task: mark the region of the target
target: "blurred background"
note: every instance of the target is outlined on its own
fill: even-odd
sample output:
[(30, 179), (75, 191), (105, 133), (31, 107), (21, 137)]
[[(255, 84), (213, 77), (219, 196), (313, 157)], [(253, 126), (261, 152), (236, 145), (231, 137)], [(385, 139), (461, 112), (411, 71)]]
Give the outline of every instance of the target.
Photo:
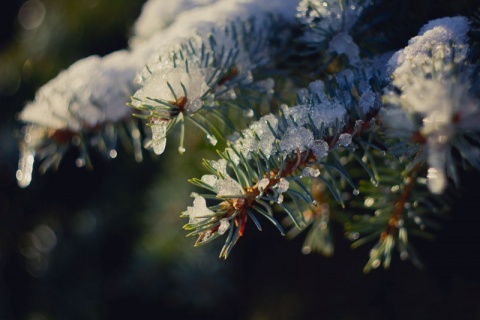
[(130, 155), (122, 153), (112, 162), (92, 154), (95, 168), (92, 172), (75, 166), (76, 150), (69, 151), (57, 172), (34, 176), (31, 186), (24, 189), (18, 187), (15, 180), (21, 124), (14, 118), (39, 87), (78, 59), (94, 54), (102, 55), (127, 47), (132, 25), (139, 14), (144, 0), (10, 0), (0, 4), (0, 319), (37, 320), (62, 319), (288, 319), (480, 319), (480, 248), (478, 238), (479, 214), (476, 200), (479, 174), (462, 177), (465, 183), (453, 208), (451, 218), (444, 221), (435, 241), (414, 239), (416, 246), (425, 263), (425, 270), (416, 269), (408, 262), (394, 261), (390, 270), (378, 270), (366, 275), (361, 272), (367, 260), (369, 245), (352, 251), (340, 230), (336, 230), (336, 251), (332, 259), (317, 255), (304, 255), (300, 252), (303, 236), (288, 242), (268, 223), (263, 224), (264, 230), (259, 233), (251, 224), (227, 261), (217, 259), (222, 240), (199, 248), (193, 248), (194, 238), (186, 238), (181, 226), (187, 222), (178, 216), (193, 202), (189, 196), (193, 189), (185, 180), (203, 175), (199, 160), (213, 150), (191, 151), (179, 157), (175, 144), (159, 158), (147, 157), (138, 165)]

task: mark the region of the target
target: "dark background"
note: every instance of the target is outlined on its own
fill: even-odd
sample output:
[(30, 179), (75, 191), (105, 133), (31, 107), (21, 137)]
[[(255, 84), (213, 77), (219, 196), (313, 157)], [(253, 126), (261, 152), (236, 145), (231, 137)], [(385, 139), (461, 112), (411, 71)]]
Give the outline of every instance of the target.
[[(227, 319), (480, 319), (480, 251), (478, 237), (480, 222), (477, 198), (479, 174), (466, 173), (462, 178), (463, 185), (453, 206), (450, 218), (444, 221), (435, 241), (412, 239), (425, 263), (425, 270), (417, 269), (410, 263), (394, 259), (391, 270), (378, 270), (366, 275), (361, 272), (367, 260), (369, 245), (352, 251), (339, 228), (336, 233), (335, 255), (331, 258), (301, 254), (302, 237), (289, 241), (281, 238), (275, 228), (264, 222), (264, 232), (258, 232), (251, 224), (227, 261), (217, 259), (222, 241), (193, 249), (194, 238), (186, 238), (179, 215), (191, 202), (189, 195), (192, 189), (185, 180), (202, 175), (199, 163), (204, 154), (198, 150), (179, 157), (172, 146), (161, 158), (148, 157), (139, 165), (128, 155), (120, 152), (118, 158), (109, 162), (93, 153), (94, 171), (75, 168), (76, 150), (68, 152), (58, 171), (36, 176), (27, 189), (16, 187), (15, 173), (18, 156), (17, 145), (21, 127), (14, 115), (21, 110), (26, 101), (33, 99), (35, 90), (73, 62), (92, 54), (102, 55), (126, 47), (133, 23), (139, 14), (143, 1), (119, 0), (43, 0), (46, 11), (44, 22), (34, 30), (24, 30), (16, 18), (24, 1), (0, 2), (0, 319), (168, 319), (172, 318)], [(435, 17), (458, 14), (470, 15), (478, 4), (473, 1), (459, 1), (454, 5), (447, 1), (397, 1), (398, 8), (412, 10), (412, 22), (392, 18), (388, 21), (396, 26), (388, 30), (403, 30), (397, 40), (400, 47), (425, 22)]]

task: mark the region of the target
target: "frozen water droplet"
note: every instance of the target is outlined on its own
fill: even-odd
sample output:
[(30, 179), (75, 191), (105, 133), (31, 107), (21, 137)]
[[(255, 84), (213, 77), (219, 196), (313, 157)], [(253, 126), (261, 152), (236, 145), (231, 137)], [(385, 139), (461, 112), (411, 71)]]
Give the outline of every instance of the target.
[(279, 193), (282, 193), (288, 190), (289, 186), (289, 183), (285, 178), (281, 177), (277, 185), (277, 189)]
[(371, 207), (374, 203), (375, 202), (374, 198), (370, 197), (367, 197), (364, 202), (364, 205), (367, 207)]
[(183, 147), (179, 147), (178, 150), (180, 154), (181, 154), (185, 153), (186, 149)]
[(226, 219), (221, 219), (220, 221), (220, 225), (218, 229), (218, 232), (221, 236), (222, 235), (229, 229), (230, 225), (229, 221)]
[(311, 253), (312, 252), (311, 247), (306, 245), (307, 246), (303, 246), (302, 251), (303, 254), (307, 255)]
[(278, 203), (283, 203), (284, 198), (283, 194), (280, 194), (277, 199)]
[(352, 241), (357, 240), (360, 236), (361, 235), (357, 232), (352, 232), (348, 234), (348, 239)]
[(354, 194), (352, 195), (356, 195), (355, 196), (360, 194), (360, 191), (358, 189), (354, 189), (352, 193)]
[(80, 168), (85, 166), (86, 162), (84, 158), (77, 158), (75, 161), (75, 165)]
[(352, 138), (351, 134), (345, 133), (344, 133), (340, 135), (338, 139), (338, 144), (341, 146), (345, 147), (351, 144), (352, 140)]
[(372, 263), (372, 268), (376, 269), (377, 268), (380, 266), (381, 262), (379, 259), (375, 259)]
[(254, 112), (253, 109), (249, 109), (245, 111), (244, 112), (244, 116), (248, 118), (252, 118), (254, 116)]
[(114, 159), (115, 158), (117, 157), (117, 151), (114, 149), (113, 149), (109, 151), (109, 154), (110, 158)]
[(216, 145), (218, 141), (216, 137), (212, 135), (207, 135), (207, 138), (212, 145), (214, 146)]
[(318, 177), (320, 175), (320, 171), (317, 168), (305, 167), (302, 172), (302, 176), (307, 177)]
[(166, 143), (166, 135), (167, 121), (155, 121), (151, 123), (152, 137), (152, 146), (155, 153), (155, 154), (159, 155), (163, 153), (165, 149)]
[(321, 160), (327, 156), (329, 149), (328, 143), (323, 140), (315, 140), (311, 148), (313, 152), (317, 159), (317, 160)]
[(312, 203), (314, 206), (317, 206), (317, 201), (315, 200), (313, 200)]

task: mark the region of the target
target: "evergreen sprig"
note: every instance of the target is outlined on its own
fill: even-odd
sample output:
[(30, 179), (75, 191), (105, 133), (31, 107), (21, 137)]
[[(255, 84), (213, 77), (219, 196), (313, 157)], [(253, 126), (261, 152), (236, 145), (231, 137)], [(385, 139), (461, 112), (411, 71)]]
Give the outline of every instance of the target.
[[(218, 133), (222, 133), (215, 121), (232, 123), (226, 119), (233, 114), (230, 109), (234, 108), (241, 111), (240, 115), (253, 112), (251, 103), (261, 101), (263, 96), (271, 96), (274, 84), (271, 78), (259, 78), (259, 68), (274, 64), (275, 56), (282, 49), (288, 35), (281, 31), (286, 29), (285, 21), (276, 16), (268, 15), (263, 19), (236, 20), (223, 26), (212, 26), (203, 31), (199, 31), (196, 37), (190, 39), (173, 48), (169, 48), (159, 54), (155, 60), (149, 63), (136, 79), (143, 87), (133, 95), (131, 105), (139, 110), (147, 112), (136, 116), (148, 121), (152, 129), (152, 139), (151, 144), (156, 154), (163, 154), (167, 135), (176, 124), (181, 124), (182, 133), (179, 150), (183, 154), (184, 124), (186, 118), (204, 132), (212, 145), (216, 145)], [(270, 33), (271, 29), (276, 29), (280, 33)]]

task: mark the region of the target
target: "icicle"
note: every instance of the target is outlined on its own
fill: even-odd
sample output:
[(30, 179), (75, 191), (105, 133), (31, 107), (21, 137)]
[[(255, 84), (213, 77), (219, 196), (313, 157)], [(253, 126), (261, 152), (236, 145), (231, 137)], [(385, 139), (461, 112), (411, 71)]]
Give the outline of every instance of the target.
[(155, 153), (155, 154), (160, 155), (164, 152), (166, 144), (166, 137), (167, 121), (160, 121), (156, 120), (151, 123), (152, 137), (152, 146)]
[(19, 187), (23, 188), (27, 187), (30, 183), (32, 178), (32, 174), (34, 162), (35, 153), (34, 149), (26, 146), (21, 147), (20, 157), (18, 165), (18, 169), (16, 172), (16, 177)]

